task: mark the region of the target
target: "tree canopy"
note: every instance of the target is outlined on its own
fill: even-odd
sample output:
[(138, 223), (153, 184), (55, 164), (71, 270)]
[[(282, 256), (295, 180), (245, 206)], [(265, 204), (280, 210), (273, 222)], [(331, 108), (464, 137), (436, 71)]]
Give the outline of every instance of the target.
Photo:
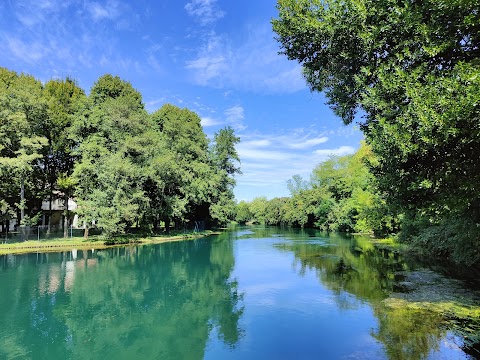
[[(357, 119), (377, 159), (369, 166), (389, 204), (404, 214), (404, 233), (410, 240), (427, 233), (423, 230), (438, 226), (442, 229), (456, 228), (455, 232), (463, 232), (467, 235), (454, 240), (448, 235), (441, 246), (443, 252), (470, 254), (478, 245), (478, 237), (467, 230), (477, 228), (480, 221), (480, 149), (480, 8), (477, 1), (467, 0), (414, 1), (372, 0), (278, 0), (279, 18), (271, 21), (284, 54), (302, 64), (306, 81), (313, 91), (324, 91), (333, 110), (347, 124)], [(425, 242), (439, 242), (431, 236)]]
[[(158, 229), (162, 223), (167, 229), (171, 226), (191, 226), (196, 220), (212, 225), (221, 225), (233, 219), (234, 200), (233, 196), (234, 176), (239, 173), (239, 158), (234, 147), (239, 141), (230, 127), (219, 130), (211, 144), (202, 128), (199, 116), (192, 111), (167, 104), (150, 115), (145, 109), (141, 95), (129, 82), (108, 74), (99, 78), (91, 88), (89, 96), (71, 79), (51, 80), (44, 84), (30, 76), (0, 68), (0, 180), (0, 215), (2, 221), (14, 218), (35, 224), (41, 211), (42, 200), (62, 197), (67, 205), (68, 196), (73, 196), (79, 207), (77, 211), (82, 223), (95, 225), (103, 230), (107, 236), (121, 234), (133, 227), (149, 232)], [(70, 217), (66, 208), (65, 218)]]

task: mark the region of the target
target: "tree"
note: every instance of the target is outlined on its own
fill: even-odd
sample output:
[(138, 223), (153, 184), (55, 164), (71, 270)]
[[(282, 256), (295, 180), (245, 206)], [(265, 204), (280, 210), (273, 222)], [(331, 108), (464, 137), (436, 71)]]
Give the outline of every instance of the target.
[(248, 202), (242, 200), (237, 204), (235, 213), (236, 213), (235, 219), (238, 223), (242, 224), (246, 224), (248, 222), (252, 219), (252, 214), (250, 210), (249, 203), (246, 203)]
[(212, 160), (211, 161), (218, 175), (219, 183), (216, 187), (216, 196), (213, 197), (210, 207), (211, 216), (218, 224), (224, 224), (234, 219), (235, 215), (235, 203), (233, 190), (236, 182), (234, 176), (241, 173), (240, 168), (236, 163), (240, 164), (240, 159), (234, 146), (240, 142), (240, 138), (235, 136), (234, 130), (229, 126), (215, 133), (214, 137), (214, 141), (210, 152)]
[[(61, 183), (66, 184), (64, 180), (72, 174), (75, 158), (73, 151), (75, 143), (70, 136), (70, 131), (75, 115), (87, 100), (84, 92), (76, 83), (73, 79), (67, 77), (65, 80), (51, 80), (45, 84), (44, 94), (47, 102), (47, 119), (39, 131), (48, 141), (48, 145), (44, 150), (42, 167), (45, 179), (45, 187), (48, 188), (49, 212), (48, 230), (50, 231), (52, 214), (52, 202), (54, 199), (55, 189)], [(68, 209), (68, 197), (66, 193), (63, 194), (65, 205), (65, 209)], [(65, 188), (69, 190), (69, 196), (73, 189), (70, 185)], [(66, 237), (67, 222), (64, 227), (64, 233)]]
[(252, 200), (249, 205), (250, 210), (252, 214), (252, 222), (259, 224), (265, 224), (266, 207), (268, 202), (267, 198), (263, 196), (259, 197), (257, 197)]
[[(414, 1), (365, 1), (278, 0), (279, 19), (273, 20), (273, 26), (285, 55), (302, 63), (307, 82), (313, 91), (324, 91), (333, 110), (347, 123), (352, 122), (359, 110), (364, 114), (361, 127), (377, 158), (377, 162), (371, 166), (379, 187), (387, 195), (388, 206), (398, 208), (416, 229), (413, 234), (424, 226), (437, 225), (445, 221), (456, 222), (466, 219), (466, 228), (475, 227), (480, 221), (480, 191), (477, 185), (480, 178), (479, 114), (480, 86), (480, 10), (477, 2), (468, 0)], [(475, 248), (475, 240), (463, 238), (462, 243), (470, 242), (469, 249)]]
[(141, 96), (127, 83), (121, 84), (114, 78), (114, 89), (119, 91), (113, 91), (107, 86), (103, 86), (105, 79), (108, 80), (112, 77), (107, 75), (99, 79), (92, 89), (90, 96), (90, 107), (86, 107), (78, 114), (72, 127), (72, 135), (79, 145), (77, 150), (80, 160), (75, 164), (73, 179), (77, 184), (75, 193), (83, 220), (95, 220), (97, 225), (103, 229), (107, 237), (122, 233), (141, 216), (148, 202), (143, 189), (143, 176), (142, 165), (145, 154), (149, 149), (144, 146), (145, 132), (151, 128), (151, 123), (145, 111), (141, 106)]
[(117, 76), (113, 76), (110, 74), (105, 74), (98, 79), (93, 86), (90, 93), (90, 97), (94, 106), (104, 104), (108, 99), (125, 98), (135, 110), (140, 110), (144, 109), (144, 107), (141, 94), (133, 88), (131, 84)]
[(20, 75), (0, 67), (0, 195), (4, 216), (19, 212), (17, 217), (23, 225), (23, 220), (35, 216), (35, 210), (41, 203), (44, 189), (42, 179), (39, 175), (39, 162), (42, 157), (41, 152), (47, 146), (47, 141), (39, 132), (39, 125), (46, 120), (46, 104), (43, 97), (43, 89), (41, 83), (29, 75)]
[(288, 198), (284, 197), (280, 198), (274, 198), (267, 202), (265, 212), (265, 224), (270, 225), (282, 225), (286, 223), (286, 215)]
[(209, 201), (217, 180), (212, 168), (208, 162), (208, 140), (202, 129), (199, 115), (187, 109), (181, 109), (171, 104), (167, 104), (152, 114), (151, 118), (164, 146), (162, 152), (158, 154), (159, 158), (151, 164), (156, 167), (151, 170), (159, 176), (151, 182), (154, 186), (153, 192), (162, 203), (162, 216), (167, 228), (171, 222), (177, 220), (177, 226), (183, 220), (197, 221), (208, 218)]
[[(74, 188), (76, 184), (75, 180), (70, 176), (69, 177), (66, 173), (59, 176), (58, 177), (56, 184), (60, 191), (62, 192), (64, 200), (64, 222), (63, 226), (64, 232), (64, 238), (68, 238), (69, 217), (70, 213), (68, 208), (69, 200), (72, 197)], [(51, 210), (51, 204), (50, 207)]]

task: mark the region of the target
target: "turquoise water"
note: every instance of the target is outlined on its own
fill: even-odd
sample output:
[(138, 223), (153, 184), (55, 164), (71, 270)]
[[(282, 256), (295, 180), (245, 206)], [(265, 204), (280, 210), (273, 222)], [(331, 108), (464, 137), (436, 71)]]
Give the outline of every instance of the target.
[(463, 351), (461, 339), (446, 330), (435, 315), (385, 307), (382, 302), (394, 288), (394, 273), (416, 267), (391, 254), (374, 251), (359, 240), (304, 231), (253, 228), (232, 231), (219, 236), (189, 241), (111, 249), (7, 256), (0, 257), (0, 282), (2, 289), (0, 300), (0, 358), (11, 359), (469, 359)]

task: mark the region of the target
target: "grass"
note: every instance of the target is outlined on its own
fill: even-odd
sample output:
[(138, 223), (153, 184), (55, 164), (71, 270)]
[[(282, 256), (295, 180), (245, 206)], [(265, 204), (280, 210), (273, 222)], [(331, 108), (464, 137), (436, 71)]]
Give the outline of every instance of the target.
[(127, 235), (115, 238), (112, 241), (98, 235), (89, 237), (86, 241), (83, 237), (61, 238), (54, 238), (47, 240), (30, 240), (22, 242), (12, 243), (0, 243), (0, 255), (45, 252), (55, 252), (81, 248), (96, 249), (101, 249), (115, 246), (131, 244), (152, 244), (175, 241), (179, 241), (193, 239), (210, 235), (219, 234), (212, 231), (205, 231), (200, 233), (183, 233), (160, 235), (145, 236), (133, 235)]

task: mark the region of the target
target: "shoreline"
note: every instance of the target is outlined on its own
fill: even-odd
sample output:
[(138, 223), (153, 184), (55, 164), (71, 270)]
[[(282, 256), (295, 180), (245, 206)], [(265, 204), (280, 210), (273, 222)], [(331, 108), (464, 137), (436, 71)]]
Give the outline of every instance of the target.
[(66, 239), (37, 241), (39, 240), (31, 240), (20, 243), (8, 244), (0, 243), (0, 256), (5, 255), (17, 255), (31, 253), (39, 253), (56, 252), (69, 251), (75, 249), (93, 249), (98, 250), (117, 247), (136, 245), (147, 245), (188, 240), (192, 240), (212, 235), (220, 235), (219, 231), (207, 231), (209, 232), (198, 234), (187, 234), (167, 236), (156, 236), (133, 238), (129, 242), (114, 244), (105, 244), (106, 239), (90, 240), (85, 241), (84, 237), (70, 240)]

